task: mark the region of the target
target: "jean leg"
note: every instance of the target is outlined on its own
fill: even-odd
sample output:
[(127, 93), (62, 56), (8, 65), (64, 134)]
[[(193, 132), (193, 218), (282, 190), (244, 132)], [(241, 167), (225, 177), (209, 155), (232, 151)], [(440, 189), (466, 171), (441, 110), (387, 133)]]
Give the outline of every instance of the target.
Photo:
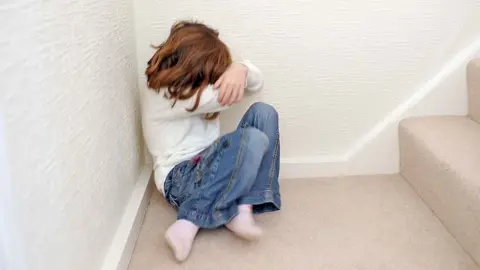
[(234, 217), (238, 214), (238, 200), (251, 189), (256, 179), (263, 156), (267, 149), (269, 143), (267, 136), (258, 130), (253, 128), (243, 128), (223, 136), (205, 151), (205, 155), (201, 155), (200, 161), (193, 172), (188, 176), (189, 180), (185, 182), (191, 183), (193, 181), (197, 183), (190, 194), (179, 204), (178, 211), (178, 219), (185, 219), (190, 221), (202, 228), (215, 228), (226, 224)]
[(258, 129), (266, 135), (269, 140), (269, 144), (258, 171), (256, 180), (251, 190), (244, 196), (240, 199), (239, 203), (244, 204), (252, 204), (254, 213), (261, 213), (279, 210), (281, 206), (280, 188), (278, 178), (279, 178), (280, 156), (279, 125), (279, 119), (278, 114), (273, 106), (259, 102), (252, 105), (242, 118), (238, 128), (240, 129), (249, 127)]

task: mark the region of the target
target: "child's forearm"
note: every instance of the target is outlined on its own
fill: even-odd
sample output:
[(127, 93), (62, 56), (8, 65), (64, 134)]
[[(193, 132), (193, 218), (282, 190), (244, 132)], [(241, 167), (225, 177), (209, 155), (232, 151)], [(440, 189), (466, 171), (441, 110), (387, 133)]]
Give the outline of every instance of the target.
[(233, 61), (234, 62), (239, 63), (245, 65), (248, 69), (248, 71), (246, 81), (246, 90), (253, 92), (257, 92), (261, 90), (262, 90), (264, 83), (264, 78), (262, 73), (260, 69), (250, 61), (246, 59), (234, 49), (233, 50), (231, 45), (229, 48)]
[(257, 92), (263, 89), (264, 81), (263, 75), (260, 69), (248, 60), (244, 60), (240, 62), (248, 68), (248, 71), (246, 79), (246, 90), (253, 92)]

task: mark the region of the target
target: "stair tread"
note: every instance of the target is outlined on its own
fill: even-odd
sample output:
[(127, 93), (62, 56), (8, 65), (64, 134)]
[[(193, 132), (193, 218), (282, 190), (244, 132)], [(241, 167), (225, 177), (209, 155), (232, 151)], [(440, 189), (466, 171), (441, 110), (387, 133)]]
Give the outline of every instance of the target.
[(480, 182), (479, 178), (480, 172), (480, 125), (466, 116), (435, 116), (433, 117), (426, 117), (410, 118), (402, 121), (401, 126), (412, 136), (419, 140), (445, 165), (456, 171), (464, 180), (468, 181), (470, 185), (480, 186)]

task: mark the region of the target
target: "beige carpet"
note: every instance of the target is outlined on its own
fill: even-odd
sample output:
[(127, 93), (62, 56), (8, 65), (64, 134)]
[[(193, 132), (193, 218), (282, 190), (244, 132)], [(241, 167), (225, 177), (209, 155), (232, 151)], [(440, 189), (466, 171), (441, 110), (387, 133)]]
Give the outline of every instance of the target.
[(130, 265), (130, 270), (185, 269), (211, 270), (236, 269), (286, 269), (299, 270), (316, 269), (335, 270), (339, 269), (372, 270), (430, 270), (443, 269), (448, 270), (479, 269), (405, 181), (400, 176), (372, 176), (370, 177), (351, 177), (340, 179), (306, 180), (290, 180), (282, 182), (283, 208), (280, 212), (258, 216), (258, 221), (266, 232), (263, 238), (257, 243), (247, 243), (238, 239), (225, 230), (203, 231), (198, 237), (191, 256), (187, 262), (181, 265), (176, 264), (164, 242), (163, 235), (166, 229), (175, 219), (174, 210), (168, 206), (157, 192), (152, 198)]

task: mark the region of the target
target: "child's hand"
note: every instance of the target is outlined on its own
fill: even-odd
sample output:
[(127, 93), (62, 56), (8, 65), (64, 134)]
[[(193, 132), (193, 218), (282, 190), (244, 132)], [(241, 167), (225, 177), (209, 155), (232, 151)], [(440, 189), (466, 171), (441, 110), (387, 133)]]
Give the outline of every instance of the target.
[(232, 63), (229, 67), (213, 86), (219, 90), (219, 97), (218, 102), (223, 106), (229, 106), (235, 103), (240, 102), (243, 97), (246, 81), (246, 77), (248, 72), (248, 68), (244, 65), (237, 63)]

